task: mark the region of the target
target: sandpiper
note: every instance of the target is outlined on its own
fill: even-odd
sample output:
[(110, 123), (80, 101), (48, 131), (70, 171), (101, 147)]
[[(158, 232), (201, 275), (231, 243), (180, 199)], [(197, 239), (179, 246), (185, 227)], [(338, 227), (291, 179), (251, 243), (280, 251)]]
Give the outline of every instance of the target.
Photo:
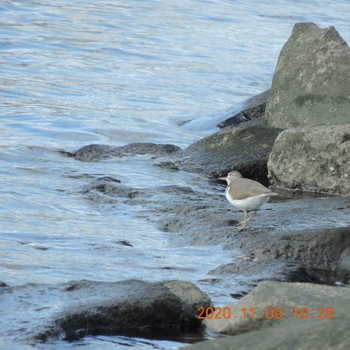
[[(256, 209), (262, 205), (269, 200), (270, 196), (278, 195), (278, 193), (272, 191), (258, 182), (250, 179), (244, 178), (242, 176), (239, 172), (235, 171), (231, 171), (226, 177), (218, 178), (221, 180), (226, 180), (228, 185), (227, 186), (225, 192), (227, 200), (234, 206), (244, 212), (244, 219), (241, 224), (240, 231), (246, 230), (249, 223), (256, 215)], [(254, 214), (249, 217), (248, 215), (248, 211), (251, 211), (254, 210)]]

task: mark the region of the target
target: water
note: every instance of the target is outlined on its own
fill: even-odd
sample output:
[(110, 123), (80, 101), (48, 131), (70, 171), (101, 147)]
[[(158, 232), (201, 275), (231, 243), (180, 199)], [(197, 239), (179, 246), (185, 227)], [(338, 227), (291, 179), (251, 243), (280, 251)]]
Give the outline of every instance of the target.
[[(346, 41), (350, 40), (349, 14), (350, 4), (348, 0), (334, 1), (240, 1), (217, 0), (141, 1), (136, 0), (116, 1), (79, 0), (75, 1), (15, 1), (3, 0), (0, 5), (0, 73), (1, 83), (0, 156), (1, 196), (0, 219), (0, 280), (12, 285), (31, 283), (53, 284), (81, 278), (110, 281), (137, 278), (153, 280), (172, 279), (190, 280), (197, 284), (207, 276), (209, 270), (231, 258), (218, 247), (191, 247), (174, 244), (167, 234), (141, 216), (142, 208), (131, 208), (126, 205), (99, 206), (83, 198), (78, 190), (98, 176), (115, 176), (127, 185), (140, 188), (174, 184), (196, 188), (196, 177), (190, 174), (174, 174), (173, 178), (163, 179), (164, 172), (147, 165), (147, 160), (141, 157), (94, 163), (84, 163), (60, 156), (56, 149), (74, 150), (91, 142), (121, 145), (132, 142), (172, 143), (183, 147), (215, 130), (205, 126), (209, 120), (234, 104), (269, 88), (280, 49), (288, 38), (295, 22), (312, 21), (322, 27), (334, 25)], [(71, 348), (77, 346), (87, 349), (116, 349), (115, 338), (141, 349), (178, 347), (178, 343), (107, 337), (90, 337), (76, 343), (57, 342), (55, 348)], [(224, 302), (227, 296), (219, 295), (208, 286), (199, 285), (217, 302)], [(11, 339), (1, 337), (1, 348), (11, 348)], [(128, 240), (134, 247), (118, 245), (120, 240)], [(187, 120), (200, 121), (185, 126)], [(203, 263), (203, 255), (211, 257)], [(160, 268), (171, 265), (171, 270)], [(11, 324), (10, 318), (2, 320)]]

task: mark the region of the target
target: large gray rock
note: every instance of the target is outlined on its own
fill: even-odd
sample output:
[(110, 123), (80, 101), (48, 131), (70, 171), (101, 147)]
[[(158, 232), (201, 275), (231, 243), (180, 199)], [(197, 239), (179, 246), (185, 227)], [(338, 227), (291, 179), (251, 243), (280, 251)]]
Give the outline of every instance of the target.
[(343, 195), (350, 195), (350, 123), (341, 125), (315, 126), (292, 128), (283, 131), (277, 138), (270, 154), (268, 164), (269, 176), (274, 186), (283, 188), (317, 192), (324, 192)]
[(215, 134), (200, 140), (194, 143), (185, 149), (181, 153), (182, 158), (179, 165), (180, 169), (203, 174), (214, 177), (226, 175), (229, 171), (234, 169), (239, 171), (248, 177), (260, 180), (264, 178), (266, 182), (266, 163), (273, 144), (280, 130), (269, 128), (258, 121), (252, 121), (240, 125), (234, 128), (225, 128)]
[(165, 332), (176, 334), (180, 332), (199, 332), (202, 322), (197, 318), (199, 306), (208, 307), (212, 305), (208, 296), (191, 283), (181, 281), (149, 282), (137, 280), (130, 280), (113, 283), (86, 281), (82, 281), (72, 284), (65, 289), (66, 308), (57, 313), (49, 325), (35, 335), (36, 340), (45, 341), (51, 338), (61, 337), (67, 340), (74, 340), (90, 334), (107, 334), (112, 335), (133, 333), (134, 335), (161, 334)]
[[(252, 292), (237, 303), (228, 306), (231, 311), (231, 318), (225, 319), (206, 319), (205, 323), (211, 331), (227, 334), (236, 334), (235, 336), (223, 338), (201, 343), (188, 347), (189, 350), (202, 349), (228, 349), (325, 349), (348, 349), (350, 345), (350, 339), (348, 335), (350, 324), (350, 305), (349, 301), (350, 295), (350, 289), (299, 283), (262, 282)], [(282, 312), (282, 317), (278, 319), (268, 319), (266, 315), (272, 316), (272, 311), (267, 311), (271, 306), (275, 311), (278, 307)], [(293, 308), (297, 308), (298, 317), (294, 318)], [(246, 309), (247, 316), (243, 317), (242, 307)], [(256, 317), (251, 318), (252, 308)], [(275, 315), (280, 315), (276, 310)]]
[(295, 25), (291, 36), (281, 51), (273, 79), (272, 85), (266, 108), (265, 116), (270, 126), (281, 128), (285, 128), (303, 125), (340, 124), (350, 122), (350, 49), (346, 43), (332, 26), (322, 30), (313, 23), (299, 23)]
[[(294, 318), (293, 308), (308, 308), (310, 319), (319, 317), (322, 313), (317, 308), (322, 307), (325, 309), (337, 301), (344, 300), (344, 302), (350, 298), (350, 289), (336, 287), (317, 285), (306, 283), (291, 283), (264, 281), (260, 283), (252, 292), (237, 302), (226, 306), (231, 309), (231, 317), (219, 319), (212, 318), (205, 319), (204, 323), (211, 332), (227, 334), (232, 335), (280, 324)], [(269, 319), (268, 315), (266, 314), (269, 307), (275, 308), (279, 307), (282, 311), (282, 317)], [(246, 308), (247, 314), (242, 314), (242, 308)], [(252, 316), (251, 308), (253, 308), (254, 316)], [(335, 315), (339, 310), (334, 310)], [(350, 324), (350, 318), (348, 314)]]

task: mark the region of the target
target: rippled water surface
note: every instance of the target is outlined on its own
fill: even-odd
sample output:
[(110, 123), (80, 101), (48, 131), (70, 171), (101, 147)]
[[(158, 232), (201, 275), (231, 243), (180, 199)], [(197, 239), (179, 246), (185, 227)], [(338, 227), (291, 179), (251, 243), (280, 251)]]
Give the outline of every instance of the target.
[[(164, 173), (148, 165), (147, 159), (140, 157), (95, 163), (84, 163), (60, 156), (58, 149), (71, 151), (90, 143), (121, 145), (132, 142), (171, 143), (183, 147), (215, 130), (201, 125), (236, 103), (269, 88), (280, 49), (288, 38), (295, 22), (312, 21), (322, 27), (334, 25), (345, 40), (350, 41), (349, 15), (350, 1), (293, 1), (289, 0), (235, 1), (214, 0), (144, 1), (136, 0), (114, 1), (85, 0), (35, 1), (3, 0), (0, 5), (0, 80), (0, 137), (1, 210), (0, 215), (0, 280), (10, 285), (30, 283), (55, 283), (81, 279), (112, 281), (134, 278), (153, 280), (172, 279), (190, 280), (197, 284), (206, 277), (209, 270), (229, 260), (229, 256), (218, 247), (188, 246), (170, 238), (172, 233), (162, 232), (142, 215), (142, 208), (131, 208), (126, 205), (98, 206), (82, 197), (79, 190), (97, 176), (111, 176), (121, 179), (124, 184), (138, 188), (174, 184), (196, 188), (196, 177), (190, 174), (175, 174), (170, 178), (164, 178)], [(55, 348), (117, 349), (124, 346), (113, 343), (113, 337), (90, 337), (76, 343), (57, 342)], [(177, 343), (123, 339), (131, 346), (142, 349), (177, 347)], [(226, 296), (218, 295), (208, 286), (200, 286), (216, 301), (224, 301)], [(2, 336), (0, 343), (3, 349), (11, 347), (11, 340)], [(11, 315), (2, 309), (4, 322), (11, 323)], [(130, 241), (132, 248), (117, 243), (124, 240)], [(199, 122), (190, 127), (183, 123), (190, 120)]]

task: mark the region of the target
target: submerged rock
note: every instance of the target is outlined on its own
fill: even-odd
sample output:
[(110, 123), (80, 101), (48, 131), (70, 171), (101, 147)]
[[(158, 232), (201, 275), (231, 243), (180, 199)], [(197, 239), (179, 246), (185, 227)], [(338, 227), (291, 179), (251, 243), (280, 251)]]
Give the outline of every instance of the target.
[(312, 23), (296, 23), (291, 36), (284, 46), (280, 54), (274, 75), (270, 93), (267, 103), (265, 116), (270, 127), (285, 128), (299, 126), (349, 123), (350, 119), (349, 111), (350, 107), (350, 49), (346, 43), (333, 26), (322, 29)]
[(278, 136), (273, 146), (268, 163), (269, 176), (274, 186), (284, 188), (315, 192), (320, 192), (344, 195), (350, 195), (350, 123), (343, 125), (328, 125), (291, 128), (284, 131)]
[(178, 165), (173, 162), (169, 161), (164, 161), (160, 162), (153, 165), (155, 166), (166, 169), (175, 171), (179, 170)]
[(115, 203), (115, 201), (121, 198), (125, 198), (130, 199), (141, 196), (143, 193), (143, 191), (136, 189), (128, 187), (120, 183), (121, 181), (117, 179), (110, 177), (103, 177), (93, 181), (82, 189), (81, 193), (89, 199), (95, 202), (108, 204), (109, 203)]
[(163, 337), (164, 333), (175, 335), (184, 332), (200, 333), (201, 321), (197, 318), (199, 306), (207, 307), (211, 306), (211, 301), (206, 295), (190, 282), (175, 281), (155, 282), (148, 282), (136, 280), (129, 280), (120, 282), (109, 283), (105, 282), (82, 281), (72, 284), (65, 288), (65, 299), (67, 303), (66, 308), (59, 313), (55, 317), (44, 330), (39, 331), (35, 336), (36, 340), (44, 341), (58, 337), (71, 341), (87, 335), (104, 335), (133, 334), (133, 336), (145, 336), (149, 335)]
[(73, 157), (78, 160), (87, 162), (98, 161), (105, 159), (116, 157), (117, 158), (128, 156), (137, 155), (142, 155), (149, 154), (158, 157), (166, 155), (174, 154), (182, 149), (174, 145), (168, 144), (140, 143), (131, 143), (124, 146), (113, 147), (113, 146), (97, 144), (93, 144), (85, 146), (72, 153), (67, 152), (63, 152), (65, 155)]

